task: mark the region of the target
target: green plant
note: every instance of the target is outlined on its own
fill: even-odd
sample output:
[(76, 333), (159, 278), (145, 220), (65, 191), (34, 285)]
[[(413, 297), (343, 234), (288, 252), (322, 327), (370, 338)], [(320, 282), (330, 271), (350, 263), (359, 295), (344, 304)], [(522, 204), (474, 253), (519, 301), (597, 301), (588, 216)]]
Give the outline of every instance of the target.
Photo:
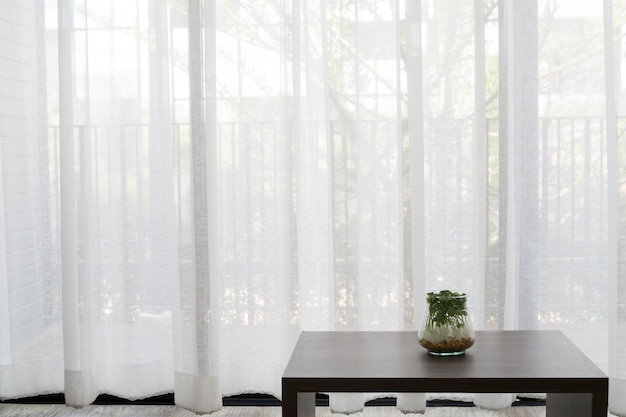
[(447, 290), (443, 290), (438, 292), (429, 292), (427, 295), (427, 300), (429, 313), (426, 325), (431, 330), (444, 326), (460, 329), (465, 325), (467, 313), (466, 306), (466, 294)]

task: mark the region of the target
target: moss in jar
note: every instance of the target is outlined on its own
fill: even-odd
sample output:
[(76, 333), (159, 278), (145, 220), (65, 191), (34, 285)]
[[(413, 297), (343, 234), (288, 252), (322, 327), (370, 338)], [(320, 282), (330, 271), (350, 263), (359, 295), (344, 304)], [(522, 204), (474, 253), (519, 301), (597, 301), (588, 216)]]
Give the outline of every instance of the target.
[(462, 352), (470, 347), (474, 344), (474, 337), (472, 329), (468, 322), (466, 306), (466, 294), (447, 290), (443, 290), (438, 292), (429, 292), (427, 295), (428, 311), (425, 323), (419, 338), (419, 343), (430, 352)]

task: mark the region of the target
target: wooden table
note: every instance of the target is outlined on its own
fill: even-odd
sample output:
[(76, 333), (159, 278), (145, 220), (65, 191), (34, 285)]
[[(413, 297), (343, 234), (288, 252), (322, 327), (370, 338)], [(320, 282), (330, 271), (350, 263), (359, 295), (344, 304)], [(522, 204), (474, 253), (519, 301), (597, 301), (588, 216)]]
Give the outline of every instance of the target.
[(593, 363), (560, 331), (476, 331), (476, 344), (463, 355), (454, 357), (437, 357), (429, 354), (418, 344), (416, 332), (305, 332), (301, 334), (282, 378), (282, 417), (315, 417), (315, 392), (375, 392), (402, 393), (411, 392), (522, 393), (546, 393), (546, 417), (606, 417), (608, 404), (608, 377)]

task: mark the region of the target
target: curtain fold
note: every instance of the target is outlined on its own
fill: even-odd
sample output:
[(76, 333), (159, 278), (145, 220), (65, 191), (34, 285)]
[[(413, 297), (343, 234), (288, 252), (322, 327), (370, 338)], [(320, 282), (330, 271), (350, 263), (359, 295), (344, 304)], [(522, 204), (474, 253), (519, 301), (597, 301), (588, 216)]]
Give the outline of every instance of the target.
[[(280, 378), (301, 330), (415, 330), (421, 325), (427, 291), (446, 289), (466, 292), (475, 329), (560, 329), (610, 376), (610, 410), (626, 416), (624, 362), (623, 183), (621, 45), (625, 9), (619, 2), (478, 0), (459, 1), (351, 0), (256, 1), (160, 0), (48, 0), (0, 1), (0, 375), (0, 399), (64, 392), (68, 406), (82, 407), (104, 393), (135, 399), (174, 391), (177, 405), (201, 413), (219, 410), (224, 395), (262, 392), (280, 397)], [(373, 394), (331, 394), (331, 409), (338, 413), (358, 412)], [(427, 399), (447, 394), (399, 394), (397, 407), (408, 412), (423, 412)], [(509, 406), (516, 393), (497, 395), (464, 395), (480, 407), (496, 409)]]
[(174, 301), (180, 311), (174, 323), (175, 328), (179, 327), (181, 364), (176, 373), (175, 386), (176, 403), (195, 412), (208, 413), (221, 409), (221, 392), (219, 362), (219, 300), (217, 295), (219, 280), (217, 272), (217, 211), (215, 166), (216, 162), (216, 141), (213, 133), (214, 117), (211, 111), (214, 107), (208, 98), (214, 96), (211, 82), (215, 78), (208, 76), (213, 70), (210, 48), (214, 46), (205, 35), (205, 26), (212, 14), (211, 3), (200, 0), (193, 0), (188, 3), (187, 13), (188, 17), (189, 119), (189, 142), (190, 162), (189, 171), (181, 174), (189, 176), (189, 191), (191, 199), (188, 210), (190, 233), (186, 237), (189, 252), (179, 258), (179, 265), (184, 267), (176, 292), (180, 298)]
[[(619, 144), (619, 130), (620, 122), (618, 117), (622, 95), (616, 89), (620, 82), (620, 78), (616, 72), (616, 60), (618, 53), (616, 46), (619, 41), (620, 30), (614, 28), (622, 26), (614, 23), (614, 16), (615, 10), (612, 3), (604, 0), (603, 4), (604, 20), (604, 47), (607, 52), (604, 56), (605, 70), (605, 89), (607, 93), (605, 98), (606, 114), (608, 210), (608, 225), (619, 223), (624, 209), (623, 194), (620, 189), (624, 180), (623, 174), (619, 168), (623, 163), (621, 148)], [(608, 268), (609, 292), (608, 301), (609, 307), (608, 344), (609, 409), (613, 414), (622, 416), (626, 414), (626, 397), (624, 393), (626, 389), (626, 358), (624, 354), (625, 327), (623, 316), (624, 303), (619, 295), (624, 293), (624, 280), (619, 278), (623, 276), (624, 240), (620, 228), (613, 228), (609, 227), (607, 243), (608, 249)]]
[(94, 369), (94, 332), (91, 306), (93, 302), (92, 291), (93, 275), (91, 253), (93, 243), (90, 231), (92, 226), (91, 187), (90, 133), (87, 127), (75, 130), (74, 105), (74, 15), (71, 1), (60, 1), (58, 10), (59, 44), (68, 46), (59, 50), (59, 135), (60, 185), (61, 193), (60, 206), (62, 283), (63, 337), (64, 362), (65, 366), (64, 390), (67, 405), (81, 407), (94, 401), (97, 396), (98, 388), (94, 380), (97, 376)]

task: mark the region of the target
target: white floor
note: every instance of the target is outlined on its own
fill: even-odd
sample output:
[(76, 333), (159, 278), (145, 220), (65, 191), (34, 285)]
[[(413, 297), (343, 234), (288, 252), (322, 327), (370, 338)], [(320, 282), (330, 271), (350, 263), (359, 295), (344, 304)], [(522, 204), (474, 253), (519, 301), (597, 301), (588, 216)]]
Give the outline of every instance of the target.
[[(138, 406), (114, 405), (100, 406), (94, 405), (79, 409), (70, 408), (63, 405), (38, 405), (0, 404), (0, 417), (7, 417), (132, 417), (195, 417), (196, 414), (175, 406)], [(545, 417), (545, 407), (535, 406), (533, 407), (512, 407), (506, 410), (494, 411), (486, 410), (473, 407), (428, 407), (425, 414), (403, 414), (394, 407), (366, 407), (362, 413), (353, 414), (349, 417), (406, 417), (413, 416), (438, 417)], [(209, 416), (215, 417), (282, 417), (281, 409), (277, 407), (224, 407), (223, 409)], [(317, 407), (316, 412), (316, 417), (329, 417), (333, 416), (327, 407)]]
[[(173, 406), (161, 406), (145, 405), (141, 406), (113, 405), (100, 406), (96, 405), (88, 406), (82, 409), (75, 409), (60, 405), (38, 405), (0, 404), (0, 417), (198, 417), (195, 413)], [(350, 415), (349, 417), (545, 417), (545, 407), (537, 406), (529, 407), (512, 407), (504, 410), (494, 411), (471, 407), (427, 407), (425, 414), (404, 414), (393, 407), (366, 407), (363, 412)], [(223, 409), (208, 416), (215, 417), (282, 417), (281, 407), (224, 407)], [(330, 413), (328, 407), (316, 407), (316, 417), (346, 417), (344, 416)], [(615, 417), (610, 413), (608, 417)]]

